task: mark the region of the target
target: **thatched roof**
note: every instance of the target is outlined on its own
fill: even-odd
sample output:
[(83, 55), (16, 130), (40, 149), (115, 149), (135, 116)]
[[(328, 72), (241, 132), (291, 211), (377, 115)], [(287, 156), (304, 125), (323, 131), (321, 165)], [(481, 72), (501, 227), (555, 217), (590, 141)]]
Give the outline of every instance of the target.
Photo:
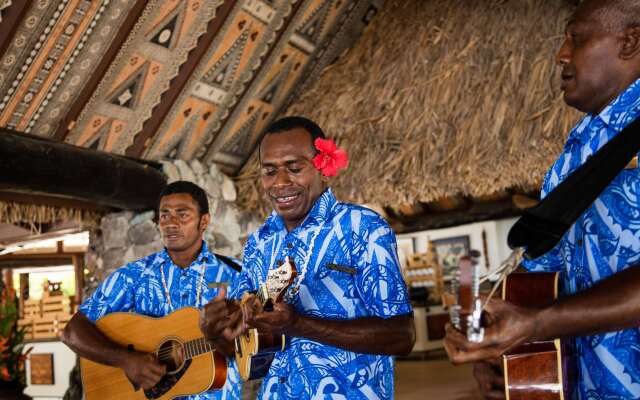
[[(454, 195), (484, 196), (509, 188), (530, 189), (539, 185), (545, 172), (559, 152), (569, 130), (579, 116), (564, 104), (559, 87), (559, 70), (553, 61), (573, 6), (562, 0), (473, 1), (459, 0), (388, 0), (356, 46), (334, 64), (288, 108), (287, 114), (305, 115), (317, 121), (329, 135), (338, 139), (351, 154), (350, 168), (332, 184), (342, 199), (385, 205), (431, 201)], [(238, 179), (243, 207), (259, 209), (261, 196), (255, 184), (258, 171), (255, 154)]]
[(61, 221), (74, 222), (80, 226), (87, 227), (97, 226), (101, 217), (101, 213), (94, 211), (76, 208), (60, 207), (48, 205), (24, 203), (0, 200), (0, 223), (21, 225), (27, 227), (33, 233), (41, 233), (41, 229), (43, 225), (56, 223)]

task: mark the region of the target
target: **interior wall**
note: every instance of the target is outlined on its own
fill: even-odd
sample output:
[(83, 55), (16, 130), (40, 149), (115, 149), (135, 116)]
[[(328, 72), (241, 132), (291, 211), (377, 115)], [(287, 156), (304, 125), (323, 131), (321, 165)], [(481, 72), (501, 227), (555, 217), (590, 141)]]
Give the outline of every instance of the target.
[[(426, 252), (430, 241), (468, 235), (470, 248), (482, 252), (479, 260), (484, 275), (490, 271), (498, 267), (502, 261), (508, 257), (511, 251), (507, 245), (507, 235), (510, 228), (518, 218), (507, 219), (482, 222), (441, 229), (430, 230), (398, 235), (399, 252), (401, 253), (401, 261), (404, 256), (411, 251), (415, 253)], [(482, 236), (483, 230), (486, 235), (487, 251), (485, 255)]]

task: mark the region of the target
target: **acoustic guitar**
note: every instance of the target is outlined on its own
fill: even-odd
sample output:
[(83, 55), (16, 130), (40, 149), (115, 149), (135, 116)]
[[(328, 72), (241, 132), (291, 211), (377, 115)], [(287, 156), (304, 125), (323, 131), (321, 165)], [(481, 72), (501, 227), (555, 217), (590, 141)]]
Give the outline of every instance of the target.
[[(570, 341), (556, 340), (525, 343), (504, 354), (502, 358), (505, 382), (505, 393), (507, 400), (571, 400), (570, 394), (575, 377)], [(479, 267), (475, 257), (461, 257), (459, 268), (452, 282), (452, 294), (454, 298), (454, 305), (450, 307), (451, 320), (454, 327), (467, 335), (467, 339), (472, 342), (481, 342), (484, 334), (481, 300), (479, 296), (480, 288)], [(556, 300), (558, 295), (558, 273), (509, 273), (502, 283), (502, 299), (522, 307), (541, 308)]]
[[(235, 357), (241, 378), (245, 381), (264, 377), (268, 371), (276, 352), (284, 350), (286, 343), (286, 335), (274, 335), (262, 333), (252, 327), (235, 339)], [(256, 311), (272, 311), (274, 303), (282, 301), (284, 294), (293, 282), (297, 275), (297, 271), (294, 261), (287, 256), (284, 261), (278, 268), (272, 269), (268, 272), (266, 281), (256, 293), (262, 309)], [(250, 297), (250, 293), (246, 293), (240, 303), (245, 304)]]
[(80, 359), (82, 381), (86, 400), (95, 400), (150, 399), (166, 400), (181, 396), (196, 394), (223, 387), (227, 377), (227, 365), (226, 358), (215, 350), (203, 336), (198, 326), (199, 310), (191, 307), (185, 307), (161, 318), (156, 318), (130, 313), (112, 313), (98, 320), (95, 325), (109, 339), (129, 350), (154, 354), (167, 368), (167, 373), (156, 386), (148, 390), (143, 390), (133, 385), (122, 369), (97, 363), (84, 358)]
[[(502, 359), (504, 372), (506, 396), (508, 400), (539, 399), (544, 400), (570, 400), (576, 376), (575, 365), (572, 348), (572, 340), (555, 339), (551, 340), (525, 343), (503, 355)], [(547, 306), (557, 299), (559, 287), (559, 273), (512, 273), (506, 276), (502, 289), (502, 298), (510, 303), (529, 308), (541, 308)]]

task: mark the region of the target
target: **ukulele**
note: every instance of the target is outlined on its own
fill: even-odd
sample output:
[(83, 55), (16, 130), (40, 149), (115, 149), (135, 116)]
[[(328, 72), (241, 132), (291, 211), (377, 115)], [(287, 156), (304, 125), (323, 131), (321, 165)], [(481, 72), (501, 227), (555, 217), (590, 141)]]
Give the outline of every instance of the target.
[[(235, 339), (235, 357), (241, 378), (245, 381), (264, 377), (268, 371), (276, 352), (285, 350), (286, 338), (284, 334), (278, 335), (260, 333), (256, 328), (252, 328)], [(297, 275), (297, 271), (294, 261), (287, 257), (284, 262), (277, 268), (269, 270), (265, 284), (261, 285), (256, 294), (260, 304), (260, 311), (272, 312), (274, 303), (281, 302), (286, 291), (290, 287)], [(245, 304), (251, 298), (249, 293), (245, 293), (240, 304)]]

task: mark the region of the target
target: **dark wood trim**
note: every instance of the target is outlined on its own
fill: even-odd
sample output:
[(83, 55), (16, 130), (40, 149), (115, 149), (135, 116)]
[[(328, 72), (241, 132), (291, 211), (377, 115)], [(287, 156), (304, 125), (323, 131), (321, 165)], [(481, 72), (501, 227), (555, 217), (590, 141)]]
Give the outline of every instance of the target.
[(522, 214), (522, 210), (517, 209), (513, 204), (510, 199), (486, 203), (476, 203), (472, 205), (467, 209), (444, 212), (415, 216), (408, 220), (402, 221), (398, 221), (392, 224), (397, 233), (412, 233), (427, 230), (445, 228), (465, 224), (490, 220), (518, 216)]
[(28, 278), (29, 274), (21, 273), (19, 276), (19, 288), (20, 292), (19, 301), (19, 314), (21, 318), (24, 316), (24, 301), (29, 298), (29, 285)]
[(211, 43), (222, 27), (237, 2), (236, 0), (226, 0), (216, 11), (216, 15), (208, 24), (206, 33), (199, 38), (196, 47), (190, 51), (187, 60), (180, 68), (177, 76), (171, 80), (168, 90), (162, 94), (159, 104), (152, 110), (152, 114), (150, 118), (144, 122), (141, 132), (135, 137), (132, 145), (127, 149), (125, 155), (138, 158), (142, 156), (149, 142), (157, 132), (163, 121), (169, 113), (172, 107), (180, 95), (209, 48)]
[(61, 120), (53, 136), (56, 141), (63, 141), (70, 131), (69, 127), (77, 118), (91, 97), (117, 55), (132, 29), (140, 17), (149, 0), (137, 0), (112, 40), (110, 45), (79, 94), (67, 113)]
[(13, 38), (15, 33), (33, 1), (33, 0), (14, 1), (14, 0), (10, 6), (2, 12), (2, 22), (0, 22), (0, 38), (3, 38), (0, 42), (0, 58), (2, 58)]
[(73, 257), (80, 257), (84, 256), (84, 252), (65, 252), (61, 253), (45, 253), (23, 254), (8, 254), (0, 256), (0, 263), (12, 261), (34, 261), (49, 260), (47, 261), (64, 260), (71, 261)]
[[(302, 5), (306, 1), (302, 0), (298, 0), (291, 11), (290, 15), (287, 17), (285, 22), (280, 30), (277, 34), (277, 36), (273, 44), (263, 56), (260, 69), (254, 74), (246, 85), (244, 93), (247, 93), (255, 82), (264, 65), (271, 56), (275, 48), (284, 34), (288, 29), (292, 21)], [(224, 125), (224, 124), (237, 110), (241, 103), (239, 100), (227, 114), (225, 118), (220, 121), (221, 131)], [(207, 158), (214, 145), (215, 145), (217, 140), (213, 139), (204, 154), (203, 158)], [(234, 172), (237, 173), (238, 168), (234, 166)], [(248, 160), (251, 154), (249, 154)]]
[(160, 193), (165, 186), (167, 178), (161, 171), (147, 163), (136, 161), (130, 158), (19, 134), (20, 133), (4, 128), (0, 128), (0, 159), (2, 163), (0, 170), (0, 190), (6, 192), (15, 192), (64, 198), (96, 203), (102, 206), (136, 210), (152, 209), (156, 207)]
[(0, 267), (5, 268), (37, 267), (62, 266), (71, 264), (72, 261), (70, 257), (65, 259), (61, 258), (60, 259), (54, 258), (43, 258), (41, 259), (31, 259), (33, 260), (26, 259), (4, 260), (0, 260)]
[(77, 255), (72, 255), (72, 262), (74, 266), (75, 276), (75, 304), (80, 305), (82, 301), (83, 296), (84, 280), (84, 260), (83, 256)]

